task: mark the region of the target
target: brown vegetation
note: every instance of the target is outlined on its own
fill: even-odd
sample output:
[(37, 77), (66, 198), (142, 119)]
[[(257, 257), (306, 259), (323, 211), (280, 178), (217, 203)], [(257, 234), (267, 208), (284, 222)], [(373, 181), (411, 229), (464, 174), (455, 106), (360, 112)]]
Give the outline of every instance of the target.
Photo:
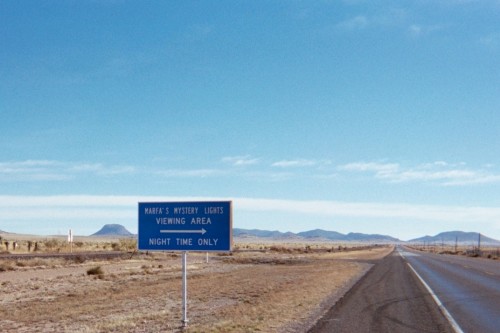
[(415, 246), (409, 246), (409, 247), (420, 251), (424, 251), (432, 253), (452, 255), (459, 255), (477, 258), (483, 258), (495, 260), (500, 260), (500, 247), (485, 246), (480, 248), (473, 246), (465, 246), (443, 245)]
[[(130, 259), (97, 260), (33, 259), (29, 260), (4, 262), (0, 258), (0, 266), (5, 268), (0, 274), (0, 327), (12, 331), (63, 332), (67, 331), (82, 332), (179, 332), (181, 324), (181, 257), (174, 253), (139, 254)], [(334, 252), (331, 245), (311, 245), (297, 244), (288, 247), (282, 244), (268, 244), (261, 251), (259, 244), (246, 244), (230, 255), (211, 255), (207, 264), (205, 254), (189, 253), (188, 258), (188, 306), (189, 332), (302, 332), (311, 324), (358, 278), (369, 268), (369, 264), (344, 259), (367, 259), (381, 257), (389, 252), (390, 248), (366, 248), (355, 251)]]
[[(11, 234), (0, 234), (0, 253), (10, 253), (14, 254), (31, 253), (62, 253), (74, 251), (134, 251), (137, 247), (137, 241), (133, 238), (90, 237), (75, 237), (73, 244), (68, 243), (66, 236), (53, 236), (47, 237), (27, 235)], [(15, 242), (17, 245), (15, 249), (13, 245)]]

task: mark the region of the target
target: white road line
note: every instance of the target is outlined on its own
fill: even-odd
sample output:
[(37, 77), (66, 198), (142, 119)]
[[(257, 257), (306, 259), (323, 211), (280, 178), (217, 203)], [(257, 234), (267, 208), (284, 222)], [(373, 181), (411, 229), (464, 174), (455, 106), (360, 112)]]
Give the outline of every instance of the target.
[(437, 296), (429, 286), (417, 272), (411, 265), (410, 263), (407, 263), (408, 265), (427, 290), (431, 295), (441, 311), (448, 321), (456, 333), (463, 333), (463, 331), (458, 324), (444, 306)]

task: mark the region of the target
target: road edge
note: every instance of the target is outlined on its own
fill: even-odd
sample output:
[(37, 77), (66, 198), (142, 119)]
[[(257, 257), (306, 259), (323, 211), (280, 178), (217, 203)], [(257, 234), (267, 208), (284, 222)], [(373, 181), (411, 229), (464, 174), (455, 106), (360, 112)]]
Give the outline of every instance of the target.
[[(453, 330), (457, 333), (464, 333), (464, 332), (443, 304), (435, 293), (425, 281), (418, 273), (408, 261), (407, 264), (412, 271), (422, 284), (432, 297), (434, 301), (437, 305), (441, 312), (447, 320), (451, 326)], [(404, 258), (405, 259), (403, 255), (399, 254)]]
[(363, 263), (365, 266), (361, 272), (347, 281), (344, 285), (326, 297), (320, 304), (318, 308), (309, 314), (306, 320), (299, 322), (292, 323), (280, 329), (279, 333), (298, 333), (309, 332), (317, 323), (320, 320), (339, 302), (341, 301), (346, 294), (366, 276), (369, 271), (373, 268), (374, 264)]

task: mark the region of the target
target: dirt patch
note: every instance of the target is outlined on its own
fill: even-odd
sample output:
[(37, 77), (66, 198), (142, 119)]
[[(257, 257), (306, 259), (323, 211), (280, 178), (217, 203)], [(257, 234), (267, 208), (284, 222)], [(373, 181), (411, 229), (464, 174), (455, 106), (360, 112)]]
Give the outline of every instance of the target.
[[(19, 332), (125, 332), (181, 332), (181, 256), (158, 253), (129, 259), (75, 263), (59, 262), (45, 265), (41, 261), (35, 266), (17, 266), (15, 262), (8, 263), (14, 269), (0, 272), (0, 326), (4, 331), (13, 330)], [(337, 253), (267, 253), (249, 251), (226, 256), (211, 255), (207, 264), (205, 254), (188, 254), (188, 306), (189, 332), (302, 332), (316, 320), (356, 280), (369, 268), (370, 264), (344, 259)], [(348, 259), (368, 259), (385, 255), (391, 249), (378, 249), (349, 252)], [(89, 275), (88, 270), (100, 266), (101, 274)]]

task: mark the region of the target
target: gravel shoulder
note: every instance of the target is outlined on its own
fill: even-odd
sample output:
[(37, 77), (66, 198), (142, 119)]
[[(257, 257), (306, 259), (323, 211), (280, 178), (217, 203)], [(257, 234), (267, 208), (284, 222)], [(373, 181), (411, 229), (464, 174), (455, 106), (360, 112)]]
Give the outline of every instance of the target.
[(344, 332), (392, 332), (411, 333), (415, 332), (452, 333), (453, 331), (429, 293), (417, 279), (401, 256), (395, 252), (378, 261), (368, 273), (333, 307), (327, 313), (308, 333)]

